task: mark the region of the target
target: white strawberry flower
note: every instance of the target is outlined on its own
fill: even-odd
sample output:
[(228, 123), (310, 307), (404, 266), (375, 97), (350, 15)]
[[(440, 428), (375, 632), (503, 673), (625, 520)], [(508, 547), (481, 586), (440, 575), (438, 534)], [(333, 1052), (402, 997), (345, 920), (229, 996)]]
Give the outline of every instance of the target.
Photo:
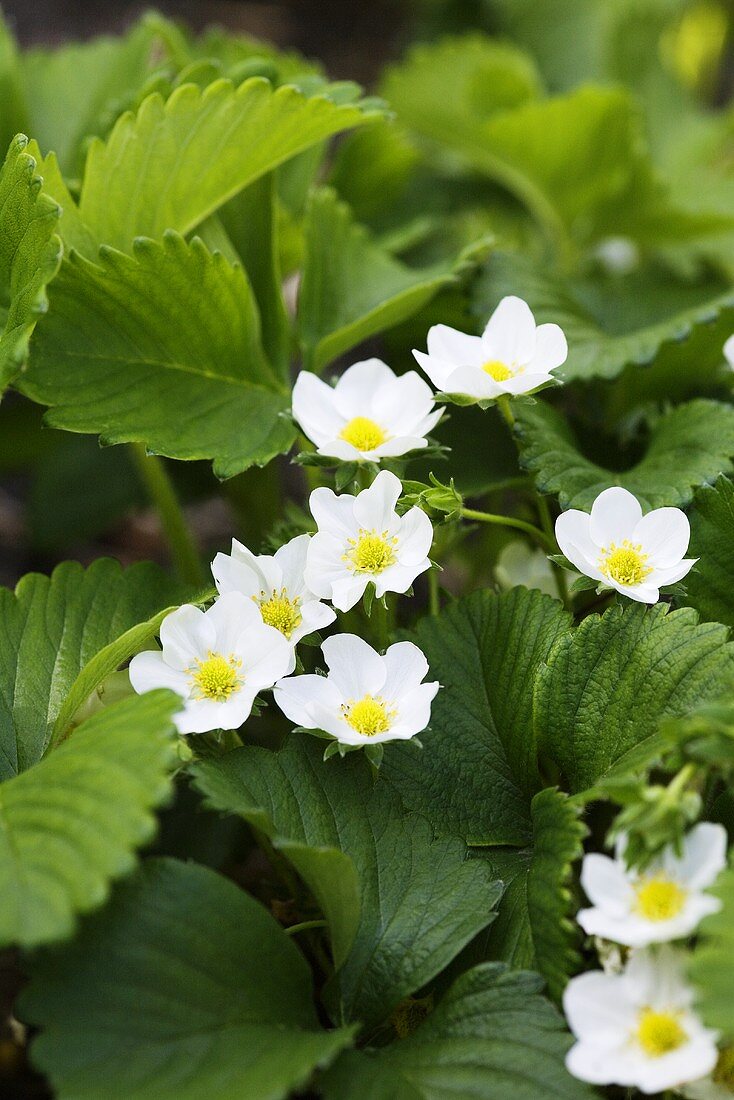
[(141, 693), (158, 688), (168, 688), (182, 697), (183, 706), (174, 719), (180, 734), (199, 733), (220, 729), (238, 729), (250, 714), (255, 698), (260, 691), (269, 688), (291, 668), (292, 647), (280, 631), (263, 623), (259, 610), (251, 598), (237, 592), (224, 594), (205, 612), (192, 605), (184, 605), (163, 619), (159, 633), (163, 651), (145, 651), (133, 657), (128, 671), (134, 691)]
[(414, 370), (398, 377), (382, 360), (373, 358), (353, 365), (346, 370), (333, 388), (308, 371), (299, 372), (292, 394), (292, 414), (306, 436), (316, 445), (318, 453), (347, 461), (379, 461), (384, 458), (400, 456), (427, 446), (427, 436), (443, 414), (441, 409), (436, 410), (431, 390)]
[(426, 658), (418, 647), (407, 641), (395, 643), (381, 656), (361, 638), (350, 634), (340, 634), (327, 639), (322, 648), (329, 675), (300, 675), (281, 680), (274, 687), (275, 701), (287, 717), (296, 725), (325, 732), (342, 744), (350, 746), (372, 745), (393, 740), (408, 740), (424, 730), (430, 721), (431, 704), (439, 688), (438, 682), (423, 682), (429, 670)]
[(643, 516), (641, 506), (633, 494), (620, 487), (612, 487), (602, 492), (593, 503), (590, 514), (574, 509), (561, 513), (556, 522), (555, 533), (560, 550), (581, 573), (638, 602), (653, 604), (658, 601), (660, 587), (679, 581), (688, 573), (697, 560), (684, 557), (690, 540), (690, 526), (685, 513), (678, 508), (666, 507), (653, 510)]
[(294, 538), (276, 551), (274, 555), (255, 555), (239, 542), (233, 538), (231, 554), (218, 553), (210, 566), (219, 594), (236, 591), (248, 596), (258, 608), (264, 623), (280, 631), (292, 646), (292, 666), (286, 671), (291, 672), (295, 666), (295, 645), (304, 637), (331, 624), (337, 618), (333, 609), (320, 602), (307, 586), (304, 578), (310, 535), (304, 534)]
[(355, 496), (347, 494), (337, 495), (326, 487), (314, 489), (310, 497), (310, 508), (318, 527), (308, 547), (305, 583), (317, 597), (331, 600), (336, 608), (346, 612), (360, 600), (370, 582), (374, 582), (376, 595), (379, 599), (387, 592), (406, 592), (418, 575), (431, 567), (428, 557), (433, 535), (432, 523), (419, 507), (413, 507), (401, 517), (394, 509), (403, 489), (400, 480), (389, 471), (381, 471), (370, 487)]
[(705, 892), (726, 865), (727, 835), (722, 825), (704, 822), (691, 829), (685, 837), (680, 855), (676, 854), (672, 846), (667, 847), (654, 862), (643, 870), (628, 869), (624, 861), (625, 838), (619, 839), (614, 859), (598, 853), (586, 854), (582, 864), (581, 884), (593, 907), (580, 910), (576, 919), (587, 934), (632, 947), (639, 947), (684, 938), (693, 933), (703, 917), (721, 908), (720, 900)]
[(431, 327), (427, 337), (427, 353), (414, 350), (413, 355), (436, 388), (443, 393), (465, 395), (480, 401), (493, 400), (506, 394), (515, 395), (529, 393), (553, 380), (553, 371), (565, 362), (568, 352), (566, 339), (561, 328), (555, 324), (536, 325), (534, 317), (526, 302), (514, 295), (502, 299), (490, 318), (481, 336), (469, 335), (442, 324)]
[(591, 1084), (635, 1087), (648, 1094), (675, 1088), (707, 1076), (717, 1063), (716, 1032), (707, 1029), (693, 1009), (694, 992), (684, 979), (683, 961), (671, 947), (664, 947), (655, 952), (649, 950), (633, 952), (621, 974), (590, 971), (570, 980), (564, 993), (563, 1006), (569, 1025), (577, 1040), (566, 1056), (566, 1066), (572, 1075)]

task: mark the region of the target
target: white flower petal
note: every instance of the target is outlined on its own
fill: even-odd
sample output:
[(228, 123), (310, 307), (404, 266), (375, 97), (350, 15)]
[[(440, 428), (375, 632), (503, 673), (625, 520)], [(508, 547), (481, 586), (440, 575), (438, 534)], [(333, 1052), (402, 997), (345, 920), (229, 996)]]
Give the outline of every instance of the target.
[(545, 373), (524, 371), (497, 384), (503, 389), (503, 391), (511, 395), (518, 395), (532, 392), (551, 381), (553, 381), (553, 376), (546, 372)]
[(211, 564), (211, 570), (217, 589), (220, 594), (237, 591), (251, 597), (259, 595), (262, 590), (266, 589), (265, 581), (260, 570), (255, 571), (247, 564), (230, 555), (218, 553)]
[(184, 707), (173, 719), (180, 733), (184, 734), (209, 732), (218, 729), (234, 729), (239, 727), (250, 714), (254, 697), (253, 693), (244, 690), (237, 693), (224, 703), (206, 699), (188, 700)]
[(483, 332), (482, 339), (484, 346), (485, 360), (497, 360), (509, 366), (529, 363), (534, 356), (536, 345), (536, 329), (535, 320), (527, 303), (519, 297), (510, 295), (502, 299), (490, 318)]
[(711, 886), (726, 865), (728, 840), (726, 830), (720, 823), (702, 822), (692, 828), (685, 837), (682, 856), (679, 860), (672, 851), (664, 856), (664, 866), (674, 869), (676, 875), (690, 890), (701, 890)]
[(612, 1050), (581, 1041), (573, 1045), (566, 1055), (565, 1065), (571, 1075), (580, 1080), (599, 1085), (617, 1084), (625, 1086), (634, 1084), (636, 1076), (634, 1068), (621, 1043)]
[(675, 583), (687, 575), (699, 559), (686, 559), (684, 558), (675, 566), (669, 568), (661, 569), (655, 568), (648, 579), (659, 588)]
[(444, 392), (454, 394), (464, 394), (480, 400), (490, 400), (495, 399), (504, 393), (503, 384), (496, 382), (489, 374), (478, 367), (468, 366), (464, 366), (453, 369), (444, 382)]
[(652, 564), (660, 568), (669, 568), (677, 565), (684, 556), (690, 542), (690, 525), (687, 517), (682, 510), (672, 507), (666, 507), (653, 510), (642, 517), (629, 536), (634, 544), (641, 544), (644, 552), (650, 556)]
[(329, 670), (329, 678), (337, 687), (345, 701), (358, 700), (367, 694), (375, 695), (380, 693), (386, 678), (386, 670), (383, 658), (366, 642), (354, 634), (339, 634), (329, 638), (323, 643), (322, 651)]
[(240, 640), (244, 632), (256, 631), (262, 627), (260, 611), (256, 603), (249, 597), (240, 592), (229, 592), (220, 596), (205, 613), (207, 621), (214, 627), (215, 639), (212, 648), (213, 652), (226, 656), (238, 649)]
[(165, 662), (174, 668), (183, 670), (191, 666), (195, 659), (204, 658), (213, 647), (215, 642), (215, 626), (198, 607), (191, 605), (182, 605), (163, 620), (159, 631)]
[(130, 681), (135, 691), (140, 694), (158, 688), (167, 688), (186, 698), (190, 690), (189, 679), (185, 672), (174, 668), (165, 662), (163, 655), (160, 651), (145, 651), (133, 657), (129, 666), (129, 675)]
[(384, 572), (373, 577), (376, 595), (379, 599), (387, 592), (404, 593), (410, 588), (416, 578), (431, 567), (430, 559), (426, 558), (421, 562), (407, 566), (399, 562), (387, 568)]
[(395, 376), (390, 385), (386, 384), (380, 387), (372, 403), (374, 418), (393, 436), (413, 435), (424, 435), (424, 430), (416, 430), (428, 416), (439, 418), (442, 410), (434, 411), (433, 392), (427, 384), (416, 372), (411, 370), (400, 376)]
[(623, 488), (615, 486), (602, 492), (595, 500), (590, 514), (590, 534), (593, 542), (602, 547), (608, 547), (612, 543), (620, 544), (626, 539), (630, 539), (642, 516), (640, 504), (632, 494)]
[(370, 452), (365, 452), (372, 458), (378, 460), (383, 457), (396, 457), (427, 447), (427, 440), (425, 437), (413, 436), (394, 436)]
[(734, 334), (726, 340), (726, 341), (723, 347), (723, 353), (730, 366), (734, 368)]
[[(430, 722), (432, 703), (440, 687), (437, 681), (421, 684), (411, 691), (403, 694), (399, 700), (397, 716), (391, 726), (391, 736), (396, 739), (406, 739), (419, 734), (426, 729)], [(385, 699), (389, 699), (389, 694), (383, 689), (382, 695)]]
[(560, 550), (581, 573), (596, 580), (605, 579), (598, 566), (600, 553), (597, 545), (592, 541), (590, 533), (590, 515), (574, 508), (560, 514), (556, 520), (555, 533)]
[(393, 371), (382, 361), (376, 358), (352, 364), (342, 375), (336, 385), (334, 392), (335, 407), (347, 422), (356, 417), (370, 416), (374, 397), (381, 387), (395, 382), (396, 377)]
[(613, 1047), (628, 1034), (634, 1018), (634, 1011), (626, 996), (626, 990), (621, 976), (604, 973), (600, 971), (589, 971), (571, 979), (567, 985), (563, 995), (563, 1009), (570, 1028), (576, 1037), (582, 1039), (588, 1038), (600, 1046)]
[[(331, 489), (324, 487), (319, 487), (310, 494), (309, 505), (312, 514), (316, 522), (320, 533), (324, 531), (329, 532), (342, 539), (349, 539), (354, 533), (357, 526), (354, 517), (354, 506), (356, 498), (349, 494), (336, 495)], [(310, 555), (313, 544), (313, 540), (308, 554)]]
[(348, 611), (357, 604), (364, 594), (370, 579), (367, 574), (358, 574), (346, 573), (338, 579), (334, 580), (331, 586), (331, 601), (338, 610), (344, 612)]
[(301, 612), (302, 620), (300, 625), (296, 628), (291, 637), (292, 644), (298, 641), (314, 632), (322, 629), (334, 622), (336, 618), (336, 612), (329, 606), (316, 600), (311, 600), (301, 604)]
[(437, 357), (429, 355), (417, 349), (413, 349), (413, 356), (438, 391), (446, 391), (446, 381), (455, 369), (455, 365), (451, 361), (447, 361)]
[(622, 585), (610, 578), (605, 578), (605, 584), (613, 588), (621, 594), (637, 602), (652, 605), (656, 604), (659, 599), (659, 591), (656, 585), (654, 575), (650, 575), (644, 582), (634, 586)]
[(342, 700), (336, 686), (325, 677), (316, 675), (306, 674), (280, 679), (275, 685), (273, 690), (274, 700), (285, 715), (294, 725), (312, 729), (319, 728), (314, 717), (316, 708), (319, 705), (336, 710), (340, 707)]
[(419, 647), (407, 640), (392, 644), (387, 650), (383, 659), (386, 676), (381, 694), (388, 700), (397, 701), (403, 695), (415, 689), (424, 679), (429, 671), (428, 662)]
[(628, 914), (634, 900), (634, 892), (630, 884), (622, 862), (599, 853), (590, 853), (584, 857), (581, 874), (581, 884), (585, 893), (594, 906), (599, 906), (614, 917), (622, 917)]
[(331, 439), (319, 446), (317, 453), (324, 455), (328, 457), (337, 458), (344, 462), (359, 461), (365, 458), (367, 453), (360, 451), (350, 443), (343, 439)]
[(292, 395), (292, 415), (307, 437), (317, 446), (329, 439), (338, 436), (344, 425), (344, 420), (337, 410), (335, 403), (334, 389), (309, 371), (301, 371), (296, 379)]
[(304, 575), (311, 535), (303, 534), (293, 538), (282, 546), (275, 552), (274, 561), (280, 569), (281, 580), (280, 587), (284, 587), (291, 598), (300, 596), (305, 589)]
[(270, 687), (278, 680), (287, 674), (292, 664), (293, 647), (280, 631), (260, 621), (252, 623), (241, 633), (232, 650), (243, 662), (245, 682), (257, 691)]
[(398, 556), (400, 564), (410, 567), (424, 562), (428, 555), (433, 541), (433, 527), (430, 519), (421, 508), (414, 506), (406, 512), (402, 518), (398, 538)]
[(345, 541), (327, 533), (318, 533), (312, 537), (308, 549), (307, 562), (304, 574), (305, 582), (309, 591), (322, 598), (332, 598), (334, 584), (348, 576), (344, 560)]
[(536, 330), (536, 340), (535, 353), (527, 365), (528, 372), (549, 372), (560, 366), (566, 361), (568, 354), (568, 347), (565, 335), (559, 325), (546, 323), (538, 326)]
[(430, 328), (427, 335), (427, 348), (430, 356), (455, 365), (480, 365), (485, 361), (484, 345), (481, 337), (463, 333), (449, 326), (438, 324)]
[(383, 470), (377, 476), (371, 486), (358, 494), (354, 504), (354, 516), (360, 528), (371, 531), (392, 533), (398, 525), (395, 507), (402, 492), (402, 482), (392, 472)]

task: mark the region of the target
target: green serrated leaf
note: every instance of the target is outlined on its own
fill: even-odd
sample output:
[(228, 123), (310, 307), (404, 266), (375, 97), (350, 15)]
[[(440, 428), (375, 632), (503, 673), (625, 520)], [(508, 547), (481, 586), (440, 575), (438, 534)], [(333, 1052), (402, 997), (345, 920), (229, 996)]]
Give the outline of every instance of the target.
[(734, 407), (710, 400), (700, 399), (676, 407), (661, 415), (651, 430), (645, 454), (632, 468), (621, 473), (600, 467), (583, 454), (566, 420), (557, 410), (541, 402), (517, 407), (516, 429), (519, 441), (521, 464), (532, 472), (540, 492), (557, 494), (562, 507), (589, 511), (597, 495), (610, 486), (621, 485), (636, 496), (644, 509), (685, 505), (691, 500), (694, 488), (731, 469), (734, 452)]
[(118, 562), (99, 558), (86, 571), (76, 562), (61, 563), (50, 577), (31, 573), (20, 581), (15, 591), (0, 589), (0, 780), (7, 779), (37, 763), (48, 742), (57, 717), (79, 672), (108, 644), (160, 608), (181, 601), (182, 588), (156, 566), (143, 562), (123, 571)]
[(582, 843), (586, 830), (578, 818), (578, 810), (562, 792), (549, 788), (538, 793), (531, 803), (532, 845), (525, 849), (487, 849), (481, 853), (496, 874), (506, 885), (497, 919), (475, 947), (480, 948), (484, 957), (505, 961), (515, 968), (531, 968), (540, 972), (546, 980), (550, 994), (558, 1000), (568, 979), (579, 967), (579, 927), (570, 919), (571, 899), (568, 888), (572, 864), (584, 854)]
[(712, 486), (703, 486), (696, 493), (689, 515), (691, 526), (691, 540), (688, 553), (699, 560), (693, 571), (685, 578), (685, 594), (677, 602), (694, 607), (704, 619), (715, 621), (734, 627), (734, 483), (722, 474)]
[(128, 250), (136, 236), (159, 236), (168, 228), (186, 234), (251, 183), (304, 150), (334, 134), (380, 116), (378, 111), (350, 103), (339, 105), (323, 94), (308, 97), (291, 85), (274, 89), (268, 80), (256, 76), (235, 88), (229, 80), (217, 80), (202, 91), (196, 84), (181, 85), (166, 102), (156, 93), (144, 100), (136, 116), (128, 112), (119, 119), (106, 143), (94, 140), (88, 154), (80, 202), (81, 215), (98, 242)]
[[(483, 863), (466, 860), (466, 848), (456, 839), (435, 839), (427, 820), (417, 815), (405, 814), (398, 799), (381, 780), (374, 782), (367, 762), (358, 752), (324, 763), (317, 741), (294, 733), (278, 755), (259, 748), (244, 748), (219, 759), (200, 763), (195, 768), (196, 784), (213, 806), (239, 813), (265, 831), (301, 874), (319, 902), (330, 925), (337, 972), (326, 993), (334, 1018), (374, 1025), (384, 1020), (400, 1001), (430, 981), (492, 917), (501, 890)], [(345, 862), (352, 868), (352, 877), (343, 878)], [(347, 891), (350, 884), (359, 887), (357, 897)], [(319, 854), (322, 862), (317, 875), (315, 861)]]
[(99, 433), (104, 443), (143, 442), (151, 452), (181, 459), (213, 458), (215, 473), (226, 478), (254, 464), (262, 465), (289, 447), (295, 435), (291, 422), (282, 415), (289, 407), (289, 395), (268, 366), (261, 349), (258, 313), (250, 287), (241, 268), (232, 266), (221, 254), (211, 254), (200, 241), (187, 242), (172, 232), (160, 242), (137, 240), (133, 256), (104, 248), (97, 265), (75, 254), (64, 264), (53, 288), (52, 309), (34, 344), (31, 362), (18, 387), (35, 400), (53, 406), (47, 417), (50, 425), (72, 431)]
[(101, 906), (107, 897), (110, 880), (130, 872), (135, 862), (134, 850), (150, 839), (157, 825), (152, 810), (167, 796), (176, 755), (173, 715), (180, 707), (180, 700), (171, 692), (156, 691), (116, 703), (85, 721), (70, 740), (36, 766), (0, 785), (0, 944), (33, 947), (67, 937), (75, 928), (76, 914)]
[(561, 1017), (541, 995), (542, 981), (537, 975), (524, 971), (511, 972), (502, 964), (488, 963), (462, 974), (437, 1007), (411, 1036), (382, 1048), (343, 1054), (323, 1079), (326, 1100), (343, 1100), (348, 1096), (359, 1096), (360, 1100), (466, 1100), (469, 1096), (489, 1100), (547, 1100), (556, 1096), (560, 1100), (590, 1100), (597, 1094), (567, 1073), (563, 1060), (571, 1041)]
[(535, 728), (543, 749), (553, 756), (572, 792), (583, 792), (605, 777), (632, 751), (648, 753), (662, 718), (683, 715), (697, 705), (714, 698), (728, 686), (734, 673), (734, 643), (727, 642), (727, 629), (719, 624), (699, 624), (696, 612), (687, 608), (672, 612), (664, 603), (651, 608), (629, 604), (613, 606), (603, 616), (591, 615), (555, 643), (537, 680), (534, 707)]
[(711, 891), (723, 903), (720, 911), (705, 918), (699, 930), (700, 934), (689, 965), (689, 975), (697, 990), (698, 1008), (706, 1025), (720, 1030), (726, 1040), (734, 1039), (734, 1003), (732, 999), (732, 986), (734, 982), (734, 870), (730, 868), (722, 873)]
[(298, 319), (305, 364), (310, 370), (320, 370), (339, 356), (369, 337), (396, 325), (415, 313), (442, 289), (452, 284), (487, 252), (488, 242), (481, 242), (454, 260), (420, 270), (411, 269), (379, 246), (364, 227), (354, 223), (349, 207), (339, 201), (334, 190), (323, 188), (312, 192), (307, 209), (305, 226), (306, 254), (299, 297)]
[[(653, 396), (657, 380), (657, 397), (673, 398), (672, 381), (680, 378), (679, 386), (692, 382), (690, 363), (696, 363), (695, 380), (700, 386), (701, 379), (720, 367), (723, 343), (734, 328), (734, 293), (717, 285), (680, 287), (668, 271), (654, 281), (640, 273), (609, 280), (598, 274), (580, 287), (573, 284), (518, 255), (494, 253), (472, 287), (472, 309), (482, 326), (503, 296), (517, 293), (529, 303), (538, 323), (552, 322), (561, 326), (568, 340), (569, 352), (566, 362), (554, 373), (562, 381), (617, 378), (625, 368), (632, 368), (631, 384), (638, 389), (642, 378)], [(604, 313), (593, 309), (603, 305)]]
[(438, 833), (462, 836), (469, 844), (526, 844), (531, 836), (530, 800), (539, 787), (536, 744), (532, 734), (532, 685), (555, 640), (569, 630), (571, 619), (559, 602), (536, 591), (517, 588), (500, 595), (487, 591), (476, 592), (444, 610), (441, 615), (422, 619), (412, 638), (428, 658), (432, 676), (443, 685), (432, 706), (431, 728), (422, 735), (426, 751), (417, 754), (409, 745), (387, 744), (380, 776), (397, 790), (406, 808), (426, 815)]
[(19, 134), (11, 143), (0, 173), (0, 209), (2, 213), (2, 232), (0, 236), (0, 322), (2, 329), (0, 336), (0, 393), (25, 365), (30, 338), (40, 317), (48, 308), (47, 285), (54, 277), (61, 261), (62, 245), (56, 233), (60, 214), (59, 206), (42, 190), (43, 182), (36, 170), (36, 160), (27, 152), (28, 138)]
[(49, 1076), (59, 1094), (83, 1100), (95, 1100), (112, 1089), (126, 1100), (199, 1100), (206, 1095), (222, 1100), (280, 1100), (306, 1087), (314, 1069), (327, 1066), (351, 1040), (350, 1030), (324, 1031), (319, 1026), (312, 998), (311, 975), (305, 959), (263, 907), (231, 882), (202, 866), (152, 858), (129, 880), (118, 887), (106, 909), (86, 920), (77, 939), (62, 951), (37, 954), (27, 963), (32, 979), (22, 997), (21, 1015), (44, 1029), (33, 1045), (33, 1059)]

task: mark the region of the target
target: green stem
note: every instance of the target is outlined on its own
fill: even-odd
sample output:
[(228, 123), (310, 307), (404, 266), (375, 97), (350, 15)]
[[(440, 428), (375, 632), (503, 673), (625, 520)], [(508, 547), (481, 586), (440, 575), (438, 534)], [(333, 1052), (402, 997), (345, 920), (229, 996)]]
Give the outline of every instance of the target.
[[(555, 544), (555, 534), (550, 512), (546, 498), (540, 492), (536, 492), (537, 505), (542, 527), (548, 539)], [(566, 570), (556, 562), (552, 563), (555, 582), (560, 599), (566, 608), (570, 608), (571, 603), (567, 580)]]
[(309, 920), (298, 923), (284, 929), (286, 935), (291, 936), (306, 930), (322, 928), (327, 926), (327, 921), (323, 919), (315, 919), (313, 920)]
[(548, 538), (544, 532), (537, 527), (523, 520), (512, 517), (488, 513), (472, 509), (462, 508), (460, 514), (464, 518), (480, 522), (519, 529), (532, 536), (542, 547), (550, 552), (554, 552), (556, 548), (555, 541)]
[(198, 551), (185, 519), (182, 508), (162, 459), (154, 455), (148, 455), (143, 444), (132, 443), (131, 452), (141, 480), (157, 510), (169, 545), (174, 566), (182, 580), (200, 588), (206, 582)]
[(514, 432), (515, 419), (512, 411), (510, 399), (507, 395), (502, 395), (497, 400), (497, 408), (509, 429), (511, 434)]
[(383, 653), (390, 643), (393, 623), (393, 611), (387, 604), (387, 597), (373, 600), (370, 619), (373, 625), (376, 648)]
[(438, 566), (432, 566), (428, 573), (428, 584), (429, 612), (431, 616), (437, 616), (441, 611), (438, 572)]

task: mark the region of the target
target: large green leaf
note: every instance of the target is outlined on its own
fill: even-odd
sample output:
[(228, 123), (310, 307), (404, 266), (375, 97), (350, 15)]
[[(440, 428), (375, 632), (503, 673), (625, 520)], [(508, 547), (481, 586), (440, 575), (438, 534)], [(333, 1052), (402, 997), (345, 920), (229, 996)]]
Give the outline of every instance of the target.
[[(237, 812), (266, 829), (310, 885), (330, 921), (336, 954), (342, 955), (351, 934), (354, 941), (329, 990), (328, 1000), (339, 1021), (359, 1020), (372, 1026), (385, 1019), (401, 1000), (427, 984), (491, 918), (501, 890), (484, 864), (466, 859), (466, 848), (457, 838), (436, 839), (426, 819), (405, 813), (398, 799), (382, 781), (373, 782), (367, 761), (359, 754), (323, 762), (323, 747), (313, 738), (294, 734), (278, 755), (259, 748), (244, 748), (219, 759), (200, 763), (196, 770), (197, 784), (214, 806)], [(334, 852), (348, 856), (356, 871), (360, 890), (359, 923), (355, 934), (355, 902), (337, 876), (344, 864), (337, 862)], [(305, 846), (323, 853), (321, 867), (305, 863), (301, 852)]]
[(543, 402), (518, 406), (517, 425), (521, 464), (532, 471), (540, 492), (557, 494), (563, 508), (580, 508), (588, 511), (599, 493), (612, 485), (620, 485), (636, 495), (644, 509), (685, 505), (691, 500), (694, 488), (731, 470), (734, 453), (734, 406), (700, 398), (663, 413), (653, 426), (644, 456), (631, 468), (620, 473), (597, 465), (583, 454), (566, 419), (555, 409)]
[(697, 565), (685, 580), (685, 595), (679, 601), (695, 608), (703, 618), (723, 623), (734, 628), (734, 484), (722, 474), (712, 486), (703, 486), (697, 491), (689, 514), (691, 529), (690, 555), (700, 558)]
[(125, 114), (118, 121), (107, 142), (94, 141), (88, 155), (80, 203), (81, 215), (98, 241), (128, 250), (137, 235), (158, 236), (169, 227), (186, 234), (251, 182), (323, 139), (376, 117), (375, 112), (358, 104), (337, 104), (325, 95), (306, 96), (291, 85), (274, 90), (267, 79), (255, 77), (235, 88), (229, 80), (217, 80), (202, 91), (196, 84), (181, 85), (166, 102), (156, 93), (144, 100), (137, 115)]
[(180, 706), (180, 700), (170, 692), (154, 692), (109, 706), (83, 723), (69, 740), (32, 769), (0, 785), (0, 944), (32, 947), (69, 936), (75, 925), (75, 915), (101, 905), (107, 898), (109, 881), (130, 872), (135, 861), (134, 849), (149, 840), (156, 826), (152, 810), (167, 795), (175, 757), (173, 714)]
[(318, 370), (366, 339), (405, 320), (428, 302), (443, 288), (455, 282), (485, 251), (482, 243), (461, 255), (458, 259), (420, 270), (411, 269), (384, 250), (371, 238), (366, 228), (354, 223), (349, 208), (339, 201), (334, 190), (323, 188), (312, 193), (306, 215), (306, 254), (299, 298), (299, 326), (305, 364), (311, 369)]
[(705, 1023), (721, 1031), (724, 1038), (730, 1041), (734, 1038), (734, 1002), (732, 998), (732, 986), (734, 982), (734, 872), (731, 868), (723, 872), (712, 891), (723, 903), (720, 911), (707, 917), (700, 928), (700, 936), (690, 963), (690, 976), (697, 988), (698, 1006)]
[(222, 1100), (279, 1100), (306, 1086), (314, 1068), (326, 1066), (350, 1041), (349, 1030), (324, 1032), (319, 1026), (312, 999), (311, 976), (305, 959), (262, 906), (231, 882), (199, 865), (149, 859), (137, 874), (117, 888), (108, 907), (86, 920), (76, 940), (62, 951), (38, 953), (27, 963), (32, 979), (22, 998), (21, 1015), (44, 1029), (32, 1048), (34, 1060), (50, 1077), (59, 1095), (81, 1100), (99, 1100), (100, 1095), (128, 1100), (200, 1100), (207, 1095)]
[(30, 133), (36, 138), (44, 153), (54, 151), (65, 173), (74, 174), (80, 170), (82, 141), (88, 136), (105, 134), (128, 97), (167, 59), (167, 50), (159, 16), (140, 21), (124, 37), (100, 37), (85, 43), (71, 43), (55, 49), (35, 48), (22, 55), (21, 67), (28, 110)]
[(579, 926), (570, 919), (571, 899), (568, 887), (572, 865), (583, 853), (584, 825), (578, 820), (578, 811), (561, 792), (550, 788), (537, 793), (531, 804), (532, 844), (524, 849), (484, 849), (481, 854), (506, 887), (496, 920), (474, 946), (474, 950), (481, 950), (484, 957), (505, 961), (515, 968), (532, 968), (543, 975), (553, 996), (559, 998), (567, 981), (579, 966), (578, 944)]
[(546, 1100), (555, 1096), (564, 1100), (590, 1100), (596, 1093), (566, 1073), (563, 1059), (571, 1041), (564, 1029), (562, 1018), (540, 994), (542, 983), (538, 976), (525, 971), (510, 972), (502, 963), (480, 965), (461, 976), (429, 1017), (408, 1037), (383, 1048), (343, 1054), (323, 1080), (326, 1100), (342, 1100), (353, 1095), (363, 1100), (490, 1100)]
[(0, 235), (0, 323), (2, 327), (0, 338), (0, 392), (24, 366), (27, 358), (29, 341), (40, 315), (46, 312), (48, 306), (47, 285), (57, 272), (61, 260), (62, 246), (56, 231), (60, 214), (59, 206), (42, 190), (42, 180), (36, 171), (36, 161), (26, 150), (28, 139), (20, 134), (11, 143), (0, 173), (0, 209), (2, 213), (2, 231)]
[(721, 364), (723, 343), (734, 328), (734, 292), (719, 285), (678, 285), (669, 271), (654, 282), (638, 274), (608, 279), (597, 273), (593, 283), (573, 284), (518, 255), (494, 253), (473, 286), (473, 310), (482, 326), (501, 298), (508, 294), (518, 294), (528, 302), (538, 323), (551, 322), (561, 325), (569, 344), (568, 358), (555, 374), (562, 380), (617, 377), (627, 366), (635, 370), (633, 385), (638, 385), (640, 372), (652, 393), (656, 380), (663, 383), (655, 396), (671, 399), (670, 380), (684, 375), (687, 384), (700, 383)]
[(181, 602), (182, 590), (161, 569), (149, 563), (136, 564), (124, 571), (117, 562), (99, 558), (86, 571), (76, 562), (62, 563), (50, 577), (31, 573), (21, 580), (15, 591), (0, 589), (0, 781), (27, 769), (40, 759), (65, 698), (81, 669), (106, 645), (162, 607)]
[(67, 430), (98, 433), (106, 443), (142, 441), (151, 451), (178, 459), (213, 459), (216, 474), (226, 478), (254, 464), (263, 464), (290, 446), (294, 433), (290, 422), (281, 415), (289, 407), (289, 394), (267, 365), (261, 348), (259, 318), (250, 286), (241, 268), (230, 264), (222, 254), (211, 254), (199, 240), (187, 245), (177, 234), (167, 232), (162, 242), (137, 240), (132, 257), (104, 247), (97, 265), (75, 254), (62, 267), (53, 288), (51, 312), (35, 339), (31, 360), (19, 387), (34, 400), (53, 406), (47, 422)]
[(613, 606), (601, 616), (589, 615), (576, 629), (558, 640), (537, 680), (534, 711), (536, 731), (542, 745), (555, 759), (572, 791), (580, 792), (590, 788), (622, 762), (625, 755), (654, 737), (661, 719), (685, 714), (698, 704), (717, 697), (730, 684), (734, 668), (734, 643), (727, 642), (727, 629), (719, 624), (699, 624), (695, 611), (686, 608), (671, 612), (665, 603), (651, 608), (630, 604)]
[(413, 637), (428, 659), (432, 675), (443, 685), (432, 707), (431, 728), (420, 736), (425, 748), (420, 755), (412, 745), (387, 745), (381, 775), (398, 791), (406, 808), (425, 814), (439, 833), (461, 836), (470, 844), (526, 844), (531, 837), (530, 799), (540, 786), (536, 746), (532, 731), (532, 695), (534, 678), (556, 639), (570, 628), (570, 618), (559, 602), (536, 591), (517, 588), (500, 595), (481, 590), (450, 606), (439, 616), (422, 619)]

